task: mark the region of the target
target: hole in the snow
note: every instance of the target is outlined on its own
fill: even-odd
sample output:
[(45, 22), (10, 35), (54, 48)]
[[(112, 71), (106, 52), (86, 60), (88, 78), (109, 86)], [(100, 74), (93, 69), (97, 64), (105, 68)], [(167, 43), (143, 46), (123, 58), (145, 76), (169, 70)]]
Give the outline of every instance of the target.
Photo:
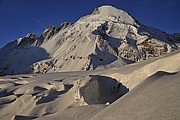
[(119, 82), (115, 79), (108, 77), (104, 76), (92, 75), (91, 78), (87, 84), (86, 82), (86, 85), (80, 88), (80, 94), (83, 98), (85, 103), (86, 102), (88, 104), (102, 104), (111, 103), (113, 102), (128, 92), (129, 90), (128, 88)]

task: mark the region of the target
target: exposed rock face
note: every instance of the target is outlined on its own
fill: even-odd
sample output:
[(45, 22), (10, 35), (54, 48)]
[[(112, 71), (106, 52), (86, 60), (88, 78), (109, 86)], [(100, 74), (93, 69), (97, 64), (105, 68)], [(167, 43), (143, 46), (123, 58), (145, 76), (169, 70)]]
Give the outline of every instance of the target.
[(92, 14), (93, 15), (99, 14), (100, 13), (98, 9), (99, 8), (95, 8)]
[[(179, 44), (180, 42), (177, 35), (170, 35), (158, 29), (146, 26), (137, 21), (137, 20), (124, 11), (115, 8), (111, 6), (101, 6), (103, 7), (96, 8), (92, 14), (81, 18), (76, 22), (72, 24), (70, 23), (62, 23), (58, 29), (52, 26), (45, 30), (39, 38), (34, 36), (29, 40), (34, 42), (22, 43), (23, 44), (32, 47), (36, 47), (42, 49), (47, 53), (48, 53), (48, 57), (35, 62), (28, 66), (25, 71), (19, 73), (39, 73), (67, 71), (88, 70), (99, 68), (101, 66), (107, 66), (109, 67), (117, 65), (119, 66), (127, 64), (132, 62), (136, 62), (144, 60), (166, 54), (179, 48)], [(0, 50), (0, 54), (9, 47), (6, 46)], [(5, 64), (0, 66), (1, 69), (7, 68)], [(6, 71), (2, 74), (12, 74)], [(0, 59), (1, 62), (5, 59)], [(17, 47), (17, 44), (13, 45)], [(18, 56), (16, 55), (12, 54), (16, 57)], [(14, 65), (15, 63), (12, 61)]]
[(171, 39), (177, 42), (178, 43), (179, 43), (178, 45), (180, 46), (180, 37), (180, 33), (175, 33), (171, 35), (170, 38)]
[(40, 37), (40, 39), (46, 42), (48, 40), (55, 34), (58, 32), (56, 28), (53, 26), (48, 27), (50, 28), (45, 29), (45, 30)]
[(36, 35), (31, 33), (29, 33), (23, 38), (19, 38), (17, 41), (17, 45), (19, 48), (33, 46), (33, 47), (37, 47), (38, 46), (42, 43)]
[(69, 22), (65, 22), (61, 24), (57, 29), (58, 33), (60, 30), (66, 29), (64, 28), (68, 28), (67, 27), (72, 25), (73, 24)]
[(45, 30), (40, 37), (40, 41), (41, 39), (44, 43), (45, 42), (50, 39), (52, 38), (50, 37), (52, 37), (61, 30), (62, 30), (66, 28), (72, 24), (68, 22), (65, 22), (61, 24), (57, 29), (53, 26), (48, 27), (50, 28), (45, 29)]

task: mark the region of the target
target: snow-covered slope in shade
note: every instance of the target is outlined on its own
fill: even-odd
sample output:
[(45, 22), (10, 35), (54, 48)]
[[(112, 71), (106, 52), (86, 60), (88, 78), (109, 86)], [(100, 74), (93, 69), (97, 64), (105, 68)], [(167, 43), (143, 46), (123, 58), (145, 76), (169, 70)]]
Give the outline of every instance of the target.
[(49, 55), (43, 48), (37, 47), (40, 43), (41, 44), (39, 40), (38, 41), (38, 37), (32, 34), (26, 34), (28, 35), (23, 38), (20, 38), (15, 41), (8, 44), (0, 50), (0, 73), (1, 75), (8, 74), (12, 74), (25, 73), (26, 70), (27, 72), (27, 68), (34, 63), (40, 61), (49, 57)]
[[(111, 6), (102, 6), (94, 10), (92, 14), (83, 17), (73, 24), (69, 23), (63, 23), (59, 28), (51, 27), (45, 30), (40, 37), (36, 41), (30, 42), (32, 40), (27, 40), (30, 45), (22, 44), (25, 46), (18, 49), (17, 48), (18, 45), (15, 40), (14, 47), (10, 47), (11, 51), (5, 54), (7, 57), (0, 58), (3, 64), (0, 67), (0, 74), (7, 74), (30, 73), (40, 73), (66, 71), (93, 70), (93, 69), (105, 67), (109, 68), (109, 67), (118, 65), (119, 66), (128, 64), (132, 62), (136, 62), (144, 60), (150, 58), (160, 56), (175, 50), (178, 49), (179, 41), (175, 40), (175, 38), (162, 31), (158, 29), (146, 26), (142, 24), (123, 10), (119, 10)], [(25, 47), (29, 52), (32, 49), (41, 50), (46, 54), (44, 55), (39, 52), (34, 52), (28, 56), (28, 51), (26, 54)], [(9, 44), (0, 50), (0, 54), (4, 54), (3, 50), (4, 51), (9, 51)], [(25, 62), (18, 63), (19, 56), (23, 57), (26, 60), (20, 59)], [(14, 66), (19, 66), (23, 66), (23, 69), (21, 68), (14, 69)], [(38, 55), (32, 58), (30, 58), (34, 55)], [(9, 62), (6, 62), (6, 59), (9, 59)], [(18, 51), (23, 51), (23, 53)], [(8, 57), (11, 56), (12, 58)]]

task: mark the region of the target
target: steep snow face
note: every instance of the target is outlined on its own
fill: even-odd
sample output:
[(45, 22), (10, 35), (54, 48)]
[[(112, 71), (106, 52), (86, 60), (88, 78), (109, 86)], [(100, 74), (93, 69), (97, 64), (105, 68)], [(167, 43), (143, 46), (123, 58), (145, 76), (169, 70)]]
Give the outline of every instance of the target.
[[(143, 25), (123, 10), (119, 10), (111, 6), (102, 6), (94, 10), (92, 14), (83, 17), (73, 24), (69, 23), (65, 23), (61, 24), (59, 28), (52, 27), (52, 26), (45, 30), (40, 37), (33, 36), (29, 37), (28, 42), (22, 42), (22, 46), (27, 46), (29, 51), (31, 51), (30, 47), (31, 48), (40, 49), (47, 53), (45, 57), (39, 52), (33, 53), (29, 56), (37, 55), (31, 63), (27, 63), (22, 61), (21, 65), (26, 65), (25, 69), (16, 69), (16, 72), (21, 73), (43, 73), (50, 72), (71, 71), (88, 70), (92, 70), (98, 68), (106, 68), (125, 65), (134, 62), (136, 62), (166, 54), (177, 49), (180, 42), (171, 36), (161, 30)], [(8, 45), (0, 50), (0, 54), (4, 54), (3, 50), (4, 51), (9, 51), (8, 53), (6, 52), (6, 56), (10, 56), (13, 57), (9, 61), (8, 66), (12, 66), (13, 63), (17, 65), (17, 61), (12, 61), (14, 57), (20, 59), (19, 56), (24, 56), (25, 53), (28, 59), (33, 59), (28, 57), (23, 47), (17, 49), (18, 44), (23, 40), (19, 39), (17, 41), (18, 43), (13, 44), (10, 51)], [(1, 73), (6, 74), (10, 74), (13, 73), (8, 71), (12, 67), (7, 67), (7, 62), (4, 60), (11, 58), (9, 57), (5, 58), (0, 58), (3, 63), (0, 68), (1, 68)], [(23, 55), (20, 51), (20, 50), (24, 52)], [(20, 55), (18, 56), (15, 52)], [(15, 69), (13, 67), (12, 71)]]

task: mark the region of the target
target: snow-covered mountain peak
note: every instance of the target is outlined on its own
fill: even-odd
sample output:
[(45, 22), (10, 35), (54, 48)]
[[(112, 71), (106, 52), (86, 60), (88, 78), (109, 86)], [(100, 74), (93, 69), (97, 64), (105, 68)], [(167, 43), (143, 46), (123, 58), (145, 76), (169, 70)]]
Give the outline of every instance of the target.
[[(82, 17), (78, 21), (74, 23), (65, 22), (61, 24), (58, 28), (51, 26), (44, 31), (39, 38), (33, 34), (29, 34), (24, 37), (17, 40), (0, 49), (0, 56), (2, 56), (0, 59), (0, 75), (10, 74), (29, 73), (38, 73), (55, 72), (68, 71), (91, 70), (106, 67), (107, 68), (115, 66), (121, 66), (132, 62), (136, 62), (144, 60), (166, 54), (179, 48), (179, 34), (170, 35), (158, 29), (152, 27), (146, 26), (142, 24), (135, 19), (126, 12), (118, 9), (111, 6), (102, 6), (94, 10), (92, 14)], [(16, 66), (22, 66), (20, 68)]]
[(98, 8), (99, 11), (101, 16), (107, 17), (110, 18), (115, 21), (120, 22), (132, 24), (134, 24), (134, 20), (128, 13), (124, 11), (111, 6), (102, 6)]
[(81, 22), (97, 22), (108, 21), (118, 23), (116, 22), (120, 23), (125, 24), (130, 24), (132, 25), (137, 24), (135, 19), (132, 17), (126, 12), (122, 10), (120, 10), (114, 7), (110, 6), (109, 6), (105, 5), (107, 6), (102, 6), (94, 9), (94, 10), (91, 15), (86, 16), (81, 18), (80, 21)]

